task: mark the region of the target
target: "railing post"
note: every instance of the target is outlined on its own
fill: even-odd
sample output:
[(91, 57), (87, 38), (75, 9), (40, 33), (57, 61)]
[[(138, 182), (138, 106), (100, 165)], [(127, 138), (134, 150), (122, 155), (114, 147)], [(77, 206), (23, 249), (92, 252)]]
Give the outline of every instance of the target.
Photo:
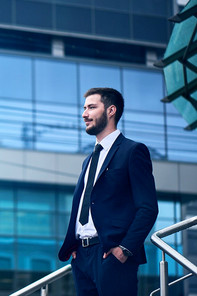
[(47, 285), (41, 288), (41, 294), (39, 295), (44, 296), (48, 296), (48, 285)]
[(168, 263), (169, 262), (165, 261), (165, 254), (166, 253), (162, 252), (162, 261), (160, 263), (160, 296), (168, 296)]

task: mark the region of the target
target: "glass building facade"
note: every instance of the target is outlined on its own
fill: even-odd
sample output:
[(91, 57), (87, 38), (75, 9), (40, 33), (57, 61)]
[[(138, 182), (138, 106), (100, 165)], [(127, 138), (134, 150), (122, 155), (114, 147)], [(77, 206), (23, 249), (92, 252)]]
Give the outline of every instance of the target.
[[(83, 95), (91, 87), (111, 87), (120, 91), (125, 99), (125, 112), (118, 126), (126, 137), (145, 143), (149, 149), (153, 160), (166, 163), (175, 162), (197, 163), (197, 131), (189, 132), (184, 130), (185, 122), (172, 105), (165, 105), (159, 101), (166, 95), (163, 72), (153, 66), (153, 62), (162, 58), (173, 25), (167, 19), (178, 11), (179, 7), (174, 0), (120, 0), (0, 0), (0, 149), (48, 153), (82, 155), (89, 153), (95, 141), (85, 133), (82, 116), (84, 100)], [(32, 180), (23, 182), (3, 177), (0, 181), (0, 296), (4, 296), (63, 266), (56, 256), (64, 238), (68, 223), (74, 188), (74, 184), (52, 184)], [(159, 209), (159, 216), (152, 232), (180, 221), (183, 216), (183, 195), (179, 192), (172, 192), (167, 187), (165, 192), (158, 191)], [(150, 233), (145, 245), (149, 264), (141, 266), (139, 272), (139, 296), (149, 295), (152, 290), (159, 287), (159, 263), (162, 254), (150, 241)], [(54, 283), (50, 288), (51, 296), (62, 295), (74, 296), (72, 276)], [(183, 253), (183, 239), (180, 233), (167, 238), (166, 242), (180, 252)], [(169, 276), (172, 280), (183, 274), (182, 268), (168, 257)], [(171, 291), (171, 295), (183, 295), (183, 284)], [(190, 199), (195, 203), (196, 195), (184, 194), (184, 203)], [(54, 50), (59, 50), (59, 54), (54, 54)], [(56, 48), (58, 41), (60, 48)], [(4, 161), (0, 160), (0, 167)]]
[(165, 105), (159, 101), (165, 95), (165, 90), (162, 71), (129, 65), (86, 61), (72, 61), (68, 59), (33, 57), (22, 55), (0, 54), (0, 118), (1, 122), (0, 133), (1, 140), (0, 146), (13, 148), (75, 153), (88, 153), (95, 141), (85, 133), (83, 121), (81, 117), (84, 101), (83, 95), (85, 91), (93, 86), (97, 87), (102, 86), (112, 87), (122, 92), (125, 99), (125, 112), (119, 127), (127, 137), (139, 141), (143, 141), (149, 148), (153, 159), (197, 162), (197, 131), (190, 133), (183, 130), (184, 121), (172, 105)]
[[(39, 276), (53, 271), (64, 265), (57, 259), (57, 253), (64, 238), (69, 218), (74, 187), (45, 185), (41, 184), (27, 184), (16, 182), (0, 182), (0, 273), (2, 277), (1, 289), (10, 290), (14, 291), (24, 286), (24, 283), (32, 280)], [(150, 234), (146, 241), (145, 247), (147, 254), (148, 264), (140, 266), (139, 276), (140, 281), (146, 283), (142, 287), (142, 296), (145, 290), (148, 294), (149, 289), (157, 288), (159, 273), (159, 262), (161, 259), (161, 253), (154, 245), (150, 243)], [(181, 208), (180, 201), (176, 200), (167, 201), (162, 199), (162, 195), (158, 193), (160, 213), (152, 233), (157, 230), (168, 226), (180, 221), (181, 217)], [(182, 244), (181, 233), (167, 237), (166, 242), (170, 244), (175, 249), (182, 253)], [(169, 269), (169, 275), (172, 279), (183, 274), (183, 270), (172, 260), (168, 257)], [(72, 284), (72, 278), (67, 284), (67, 295), (74, 295)], [(150, 280), (154, 278), (156, 283), (151, 284)], [(62, 280), (62, 286), (61, 294), (65, 287)], [(15, 281), (11, 280), (15, 274)], [(21, 278), (25, 279), (21, 285)], [(7, 285), (8, 281), (10, 285), (8, 289)]]

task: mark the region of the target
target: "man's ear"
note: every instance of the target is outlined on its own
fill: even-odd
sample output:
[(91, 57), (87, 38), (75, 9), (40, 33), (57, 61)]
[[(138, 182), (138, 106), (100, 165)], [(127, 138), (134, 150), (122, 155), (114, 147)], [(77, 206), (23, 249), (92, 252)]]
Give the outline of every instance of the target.
[(110, 118), (115, 115), (116, 111), (116, 106), (114, 105), (110, 105), (112, 106), (108, 107), (108, 110), (107, 108), (109, 118)]

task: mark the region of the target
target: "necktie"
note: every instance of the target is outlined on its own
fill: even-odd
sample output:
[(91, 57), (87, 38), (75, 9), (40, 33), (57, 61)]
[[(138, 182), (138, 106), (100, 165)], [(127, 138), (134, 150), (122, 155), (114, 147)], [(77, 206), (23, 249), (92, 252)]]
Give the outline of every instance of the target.
[(94, 183), (95, 175), (98, 161), (100, 152), (103, 148), (100, 144), (97, 144), (92, 155), (92, 158), (89, 171), (87, 183), (85, 191), (84, 196), (83, 202), (80, 215), (79, 222), (83, 225), (87, 223), (88, 221), (89, 212), (90, 202), (90, 198)]

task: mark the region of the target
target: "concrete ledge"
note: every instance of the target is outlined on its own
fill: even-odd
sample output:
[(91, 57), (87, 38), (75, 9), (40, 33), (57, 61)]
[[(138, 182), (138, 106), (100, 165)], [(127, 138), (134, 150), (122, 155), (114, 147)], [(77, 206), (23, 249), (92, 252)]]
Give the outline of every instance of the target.
[[(57, 153), (24, 150), (4, 149), (0, 149), (0, 180), (5, 180), (27, 182), (49, 183), (54, 184), (75, 185), (81, 170), (82, 163), (86, 155)], [(196, 194), (197, 192), (197, 184), (196, 180), (197, 172), (197, 164), (173, 162), (157, 161), (153, 161), (153, 172), (155, 179), (157, 191)]]

